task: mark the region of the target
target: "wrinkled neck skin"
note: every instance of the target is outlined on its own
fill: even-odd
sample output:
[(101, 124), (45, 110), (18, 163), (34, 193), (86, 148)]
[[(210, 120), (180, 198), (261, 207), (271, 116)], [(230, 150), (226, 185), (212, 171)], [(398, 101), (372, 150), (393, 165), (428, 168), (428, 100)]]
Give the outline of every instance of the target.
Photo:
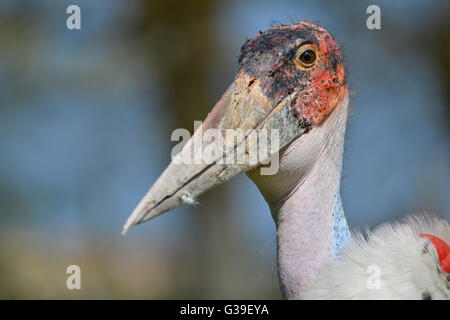
[(281, 288), (284, 295), (287, 299), (298, 298), (301, 294), (301, 290), (309, 285), (315, 276), (327, 262), (338, 254), (340, 249), (350, 237), (348, 228), (342, 208), (340, 194), (340, 182), (344, 141), (348, 104), (348, 96), (342, 102), (321, 125), (304, 134), (280, 152), (280, 169), (276, 175), (268, 176), (262, 176), (257, 168), (247, 173), (258, 187), (269, 205), (277, 228), (278, 270)]

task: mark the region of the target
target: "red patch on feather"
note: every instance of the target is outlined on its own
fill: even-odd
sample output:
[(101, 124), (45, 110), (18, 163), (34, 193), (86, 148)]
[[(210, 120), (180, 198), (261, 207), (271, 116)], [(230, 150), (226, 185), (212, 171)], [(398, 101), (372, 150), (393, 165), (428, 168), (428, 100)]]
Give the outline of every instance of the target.
[(427, 234), (420, 234), (421, 237), (427, 237), (431, 242), (434, 246), (437, 252), (441, 266), (444, 271), (448, 273), (450, 273), (450, 247), (446, 242), (439, 238), (435, 236)]

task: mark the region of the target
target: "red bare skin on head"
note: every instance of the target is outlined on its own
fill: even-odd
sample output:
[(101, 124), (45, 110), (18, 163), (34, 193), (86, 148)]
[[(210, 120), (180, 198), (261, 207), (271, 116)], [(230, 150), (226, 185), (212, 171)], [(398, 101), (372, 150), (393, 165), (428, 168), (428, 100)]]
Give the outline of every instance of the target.
[[(291, 25), (282, 25), (274, 27), (264, 32), (260, 32), (256, 38), (247, 40), (242, 48), (239, 63), (238, 78), (249, 79), (258, 79), (262, 90), (272, 104), (276, 104), (290, 96), (290, 109), (292, 114), (302, 128), (312, 128), (318, 125), (328, 116), (347, 93), (347, 86), (342, 55), (338, 46), (327, 30), (306, 21)], [(298, 61), (298, 53), (306, 46), (315, 53), (314, 64), (306, 67)]]
[(305, 70), (308, 76), (303, 80), (307, 89), (299, 92), (296, 99), (296, 103), (293, 107), (298, 111), (301, 121), (312, 127), (319, 125), (333, 110), (336, 105), (337, 101), (340, 101), (347, 90), (343, 61), (341, 53), (336, 43), (328, 32), (324, 29), (308, 23), (301, 23), (310, 28), (317, 41), (312, 44), (316, 52), (317, 60), (314, 66)]
[(421, 237), (425, 237), (428, 238), (435, 248), (437, 252), (442, 270), (446, 272), (446, 273), (450, 273), (450, 246), (443, 240), (435, 236), (427, 234), (420, 234)]

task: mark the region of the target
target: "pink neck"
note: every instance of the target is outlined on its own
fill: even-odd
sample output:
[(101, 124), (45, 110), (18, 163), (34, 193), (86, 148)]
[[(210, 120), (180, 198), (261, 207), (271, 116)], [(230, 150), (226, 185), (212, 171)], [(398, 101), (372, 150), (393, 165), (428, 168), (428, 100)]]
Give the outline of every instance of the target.
[(315, 276), (332, 257), (333, 235), (333, 215), (336, 196), (339, 192), (339, 187), (348, 102), (346, 98), (322, 125), (301, 136), (280, 153), (280, 170), (275, 176), (262, 176), (255, 170), (248, 173), (249, 177), (254, 181), (269, 204), (277, 229), (278, 259), (278, 271), (282, 291), (286, 298), (291, 299), (299, 296), (302, 289), (309, 285)]

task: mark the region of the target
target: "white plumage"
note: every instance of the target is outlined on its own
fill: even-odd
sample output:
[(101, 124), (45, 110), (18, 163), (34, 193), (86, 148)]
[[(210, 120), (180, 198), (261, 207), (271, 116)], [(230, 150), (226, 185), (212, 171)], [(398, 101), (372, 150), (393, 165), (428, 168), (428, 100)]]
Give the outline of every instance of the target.
[(384, 223), (372, 231), (354, 232), (352, 241), (342, 252), (338, 259), (327, 264), (315, 279), (310, 287), (304, 290), (299, 298), (306, 299), (450, 299), (450, 274), (442, 270), (436, 249), (430, 240), (419, 234), (430, 234), (450, 243), (450, 227), (445, 219), (436, 217), (430, 214), (407, 216), (402, 221)]

